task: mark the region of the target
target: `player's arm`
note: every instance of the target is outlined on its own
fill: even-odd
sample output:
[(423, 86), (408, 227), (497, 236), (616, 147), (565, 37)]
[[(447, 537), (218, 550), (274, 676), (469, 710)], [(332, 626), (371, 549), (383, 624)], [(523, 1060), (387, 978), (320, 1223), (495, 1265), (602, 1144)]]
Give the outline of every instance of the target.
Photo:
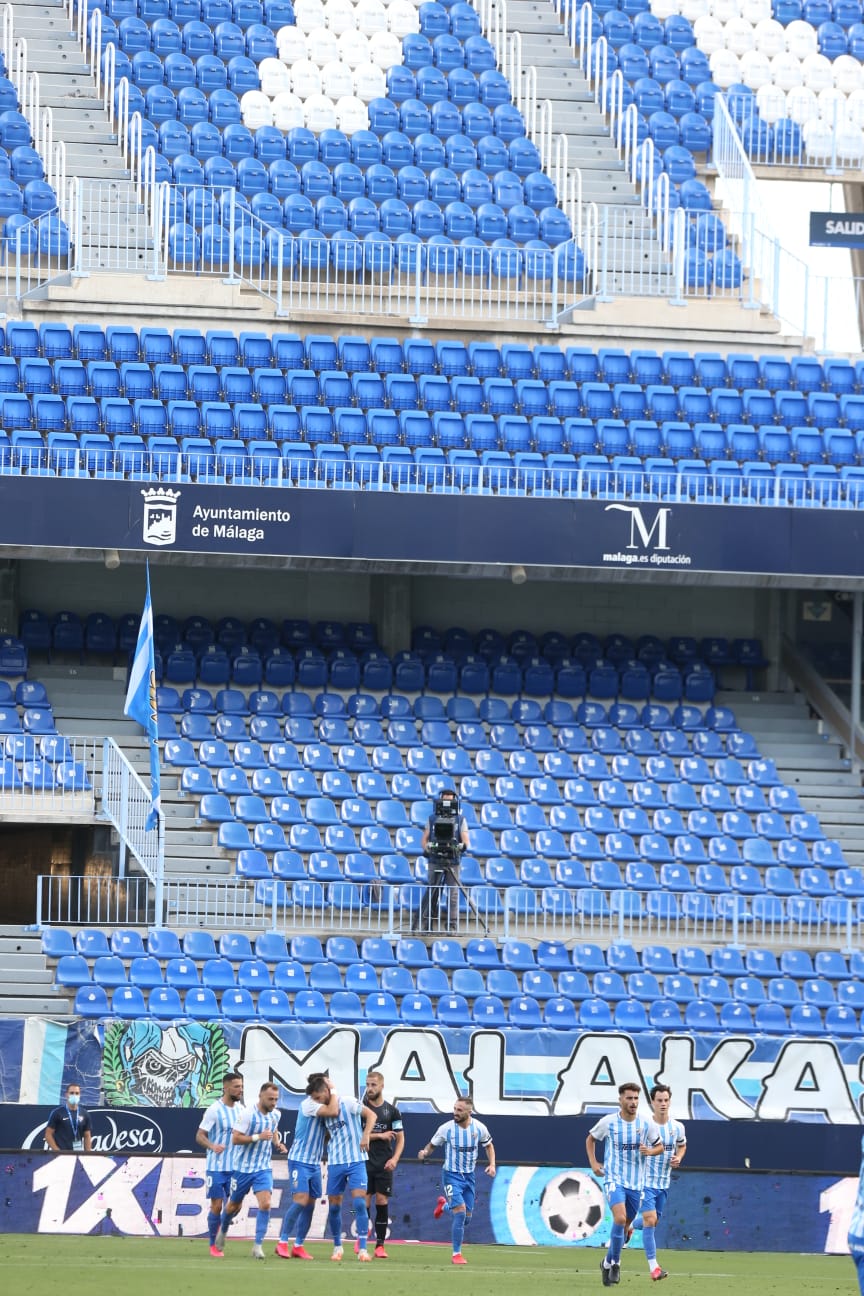
[(395, 1130), (395, 1139), (392, 1150), (391, 1155), (385, 1164), (385, 1170), (391, 1172), (395, 1170), (404, 1151), (405, 1139), (403, 1130)]
[(433, 1136), (431, 1140), (418, 1153), (418, 1159), (422, 1161), (427, 1159), (437, 1148), (443, 1146), (445, 1139), (444, 1133), (442, 1132), (445, 1127), (441, 1127)]
[(495, 1177), (496, 1171), (496, 1158), (494, 1146), (491, 1138), (483, 1145), (487, 1162), (485, 1169), (485, 1173), (491, 1177)]
[(333, 1117), (338, 1116), (339, 1112), (339, 1096), (335, 1089), (331, 1088), (329, 1097), (327, 1102), (318, 1106), (315, 1110), (314, 1114), (320, 1118)]
[(658, 1127), (655, 1123), (648, 1121), (644, 1128), (644, 1137), (640, 1144), (640, 1152), (642, 1156), (647, 1157), (662, 1155), (666, 1149)]
[(225, 1149), (225, 1145), (220, 1143), (214, 1143), (209, 1138), (209, 1130), (202, 1124), (196, 1132), (195, 1139), (196, 1143), (203, 1148), (217, 1154), (222, 1153)]
[(46, 1127), (43, 1137), (45, 1142), (51, 1151), (56, 1152), (61, 1152), (56, 1142), (54, 1126), (50, 1122)]
[(361, 1103), (360, 1112), (364, 1121), (364, 1125), (360, 1141), (361, 1150), (368, 1153), (369, 1147), (370, 1137), (374, 1128), (377, 1118), (375, 1111), (371, 1108)]
[(603, 1173), (603, 1165), (598, 1161), (596, 1153), (596, 1141), (593, 1134), (589, 1133), (586, 1138), (586, 1153), (590, 1167), (594, 1174), (601, 1177)]
[(682, 1138), (676, 1143), (676, 1147), (670, 1163), (672, 1168), (678, 1168), (683, 1162), (686, 1152), (687, 1144), (682, 1132)]
[(232, 1143), (241, 1146), (249, 1145), (263, 1141), (273, 1141), (273, 1131), (266, 1129), (251, 1135), (248, 1131), (252, 1118), (251, 1111), (247, 1117), (241, 1119), (234, 1128), (232, 1132)]

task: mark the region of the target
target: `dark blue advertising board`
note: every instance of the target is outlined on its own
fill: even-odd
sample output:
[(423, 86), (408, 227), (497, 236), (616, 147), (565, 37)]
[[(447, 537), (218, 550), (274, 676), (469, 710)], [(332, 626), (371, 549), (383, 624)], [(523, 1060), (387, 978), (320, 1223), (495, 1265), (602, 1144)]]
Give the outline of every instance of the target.
[(147, 484), (140, 482), (0, 476), (0, 545), (265, 557), (311, 557), (346, 560), (542, 566), (650, 572), (703, 572), (856, 577), (864, 575), (864, 514), (854, 509), (659, 503), (350, 490)]
[[(48, 1155), (42, 1152), (6, 1154), (4, 1192), (0, 1200), (0, 1233), (112, 1235), (201, 1239), (206, 1246), (207, 1213), (203, 1155), (161, 1156), (135, 1154)], [(683, 1170), (675, 1174), (657, 1240), (662, 1250), (731, 1250), (842, 1253), (857, 1185), (856, 1177)], [(600, 1185), (577, 1148), (572, 1166), (517, 1165), (504, 1158), (493, 1180), (477, 1165), (477, 1203), (466, 1236), (466, 1242), (594, 1248), (608, 1244), (612, 1218)], [(391, 1241), (448, 1242), (449, 1219), (433, 1220), (431, 1208), (440, 1190), (440, 1166), (404, 1160), (396, 1173), (391, 1210)], [(268, 1245), (276, 1240), (288, 1196), (286, 1160), (278, 1155), (273, 1162), (274, 1186)], [(229, 1235), (229, 1253), (254, 1234), (255, 1200), (250, 1193)], [(327, 1202), (317, 1202), (309, 1238), (314, 1242), (324, 1238)], [(642, 1246), (638, 1216), (630, 1250)]]

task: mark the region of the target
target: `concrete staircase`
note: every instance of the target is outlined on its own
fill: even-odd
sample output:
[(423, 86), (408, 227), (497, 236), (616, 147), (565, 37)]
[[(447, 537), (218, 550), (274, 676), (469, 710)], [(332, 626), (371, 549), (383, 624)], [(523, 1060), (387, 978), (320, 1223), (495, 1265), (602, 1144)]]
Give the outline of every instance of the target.
[(849, 866), (864, 866), (864, 795), (861, 776), (853, 772), (842, 742), (826, 731), (823, 722), (812, 714), (804, 696), (798, 692), (748, 694), (728, 691), (717, 695), (717, 704), (731, 707), (741, 728), (754, 736), (762, 754), (773, 759), (783, 782), (795, 788), (804, 809), (817, 815), (827, 836), (839, 841)]
[[(38, 665), (38, 677), (46, 685), (59, 731), (68, 736), (101, 736), (113, 738), (142, 779), (149, 784), (149, 754), (146, 741), (138, 725), (123, 715), (126, 685), (126, 668)], [(181, 793), (179, 774), (163, 763), (161, 783), (162, 805), (166, 820), (165, 843), (166, 875), (229, 876), (233, 871), (233, 861), (217, 845), (217, 833), (211, 825), (200, 825), (197, 816), (197, 801)]]
[(79, 178), (82, 219), (80, 256), (82, 270), (99, 268), (131, 270), (145, 266), (127, 262), (126, 246), (141, 250), (147, 246), (147, 230), (144, 212), (139, 206), (120, 149), (89, 70), (60, 0), (41, 0), (37, 3), (16, 2), (14, 6), (14, 34), (27, 40), (28, 67), (39, 74), (40, 104), (52, 108), (54, 139), (66, 143), (67, 176)]
[(71, 1015), (71, 1001), (66, 992), (53, 989), (54, 976), (41, 949), (41, 937), (24, 927), (4, 924), (0, 928), (0, 1016), (37, 1016), (63, 1017)]
[(607, 262), (610, 281), (624, 287), (653, 268), (658, 292), (671, 291), (672, 275), (655, 273), (661, 257), (650, 219), (639, 205), (639, 197), (628, 176), (610, 136), (608, 124), (573, 56), (558, 16), (548, 0), (509, 0), (507, 10), (509, 30), (521, 32), (523, 68), (536, 67), (538, 106), (548, 99), (552, 106), (553, 138), (562, 132), (567, 138), (569, 167), (581, 170), (583, 202), (626, 209), (617, 213)]

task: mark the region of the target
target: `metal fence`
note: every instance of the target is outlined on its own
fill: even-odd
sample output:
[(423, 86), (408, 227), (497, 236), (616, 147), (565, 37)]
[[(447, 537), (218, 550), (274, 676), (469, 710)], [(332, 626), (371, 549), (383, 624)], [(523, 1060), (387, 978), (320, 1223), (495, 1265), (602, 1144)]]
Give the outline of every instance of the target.
[(151, 792), (133, 768), (113, 739), (105, 738), (103, 744), (102, 795), (101, 806), (103, 814), (115, 827), (121, 839), (121, 859), (120, 878), (124, 877), (124, 849), (128, 849), (154, 885), (156, 912), (161, 911), (162, 862), (164, 856), (164, 816), (159, 812), (158, 829), (147, 830), (146, 822), (152, 808)]
[(545, 893), (522, 887), (497, 891), (490, 887), (442, 888), (441, 906), (423, 909), (427, 889), (418, 883), (357, 885), (297, 886), (270, 879), (247, 884), (235, 879), (166, 878), (164, 915), (160, 921), (153, 888), (146, 878), (40, 877), (37, 882), (37, 926), (165, 926), (178, 930), (279, 931), (288, 936), (301, 933), (369, 935), (473, 938), (488, 935), (499, 942), (505, 939), (622, 942), (649, 944), (784, 948), (794, 947), (860, 949), (864, 944), (861, 918), (852, 901), (836, 922), (823, 915), (800, 921), (762, 919), (753, 915), (744, 897), (730, 897), (727, 908), (711, 906), (701, 918), (689, 912), (684, 895), (673, 905), (662, 904), (652, 913), (649, 895), (627, 890), (609, 892), (551, 889)]
[(53, 764), (35, 761), (32, 757), (27, 758), (34, 766), (32, 772), (17, 766), (7, 767), (6, 777), (0, 780), (0, 816), (29, 817), (36, 819), (49, 816), (92, 817), (96, 815), (98, 786), (101, 779), (102, 745), (100, 740), (81, 737), (63, 739), (63, 752)]
[(577, 500), (627, 500), (631, 502), (818, 509), (859, 509), (864, 507), (864, 476), (856, 466), (845, 472), (827, 465), (781, 464), (777, 470), (768, 462), (757, 462), (746, 476), (735, 461), (719, 459), (678, 471), (672, 462), (617, 467), (603, 455), (591, 466), (578, 466), (575, 454), (560, 454), (560, 462), (528, 466), (515, 461), (482, 463), (476, 455), (469, 464), (457, 458), (471, 452), (457, 451), (449, 463), (442, 452), (430, 447), (428, 460), (409, 451), (387, 459), (387, 448), (358, 447), (368, 453), (350, 457), (354, 447), (324, 446), (326, 453), (317, 459), (308, 445), (267, 440), (229, 451), (157, 452), (144, 450), (84, 451), (61, 445), (4, 449), (0, 455), (0, 475), (82, 477), (96, 480), (125, 479), (280, 488), (526, 497)]

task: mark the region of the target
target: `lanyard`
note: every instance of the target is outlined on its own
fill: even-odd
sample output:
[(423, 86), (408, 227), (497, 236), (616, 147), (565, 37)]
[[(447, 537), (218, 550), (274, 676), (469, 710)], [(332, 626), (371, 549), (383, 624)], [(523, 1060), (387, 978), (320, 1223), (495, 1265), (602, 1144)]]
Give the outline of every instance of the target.
[(74, 1119), (67, 1105), (65, 1109), (73, 1132), (73, 1140), (77, 1141), (78, 1135), (79, 1112), (76, 1110)]

